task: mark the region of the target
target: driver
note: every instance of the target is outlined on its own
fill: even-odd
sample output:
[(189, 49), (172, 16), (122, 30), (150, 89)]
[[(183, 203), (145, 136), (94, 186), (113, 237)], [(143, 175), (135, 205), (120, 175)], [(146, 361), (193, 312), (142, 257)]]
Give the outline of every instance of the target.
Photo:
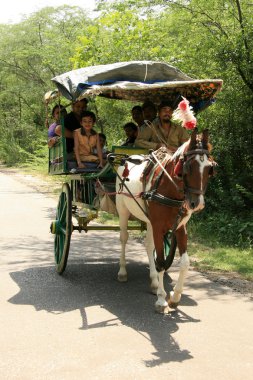
[(136, 139), (135, 146), (156, 150), (163, 146), (165, 146), (174, 153), (180, 145), (181, 145), (189, 139), (188, 131), (180, 125), (171, 122), (172, 115), (174, 110), (170, 102), (166, 100), (163, 100), (158, 107), (158, 118), (156, 119), (145, 128), (142, 133), (141, 139)]

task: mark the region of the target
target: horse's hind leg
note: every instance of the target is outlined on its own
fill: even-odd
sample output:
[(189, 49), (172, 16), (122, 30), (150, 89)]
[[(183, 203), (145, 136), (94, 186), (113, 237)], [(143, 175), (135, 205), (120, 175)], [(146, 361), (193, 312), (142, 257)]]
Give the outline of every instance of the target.
[(147, 231), (146, 235), (145, 244), (148, 256), (149, 261), (150, 277), (150, 284), (151, 292), (156, 295), (157, 294), (158, 282), (158, 277), (157, 272), (155, 266), (153, 251), (154, 251), (154, 246), (153, 233), (151, 225), (147, 222)]
[(126, 282), (127, 280), (126, 262), (125, 258), (125, 254), (126, 246), (128, 238), (129, 235), (127, 230), (128, 224), (128, 220), (130, 216), (130, 212), (125, 208), (121, 207), (119, 211), (119, 217), (120, 233), (121, 251), (120, 260), (119, 265), (120, 263), (120, 269), (118, 273), (118, 281), (122, 282)]
[(187, 253), (187, 236), (186, 227), (183, 225), (176, 233), (177, 242), (179, 250), (180, 256), (180, 261), (179, 274), (178, 279), (175, 286), (174, 285), (173, 291), (170, 292), (169, 302), (169, 306), (174, 308), (177, 307), (177, 306), (180, 301), (184, 283), (190, 264), (189, 257)]

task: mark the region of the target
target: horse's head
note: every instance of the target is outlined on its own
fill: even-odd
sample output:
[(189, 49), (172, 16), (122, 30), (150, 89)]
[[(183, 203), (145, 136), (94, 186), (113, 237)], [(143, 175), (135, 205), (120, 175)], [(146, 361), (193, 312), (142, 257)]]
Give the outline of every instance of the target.
[(186, 144), (185, 149), (182, 155), (182, 160), (181, 164), (182, 170), (181, 174), (184, 186), (185, 200), (185, 205), (187, 209), (193, 211), (193, 212), (202, 210), (205, 206), (204, 197), (210, 175), (213, 175), (213, 168), (216, 164), (210, 157), (210, 148), (208, 142), (208, 130), (204, 131), (200, 140), (198, 137), (196, 128), (192, 133), (189, 143)]

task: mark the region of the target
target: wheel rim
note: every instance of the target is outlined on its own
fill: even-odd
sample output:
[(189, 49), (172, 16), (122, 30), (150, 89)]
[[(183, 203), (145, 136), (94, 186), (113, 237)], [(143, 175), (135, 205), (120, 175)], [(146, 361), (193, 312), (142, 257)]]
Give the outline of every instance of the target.
[(68, 184), (64, 184), (59, 199), (56, 214), (56, 220), (52, 223), (51, 228), (51, 232), (55, 233), (54, 248), (55, 260), (58, 273), (63, 273), (66, 267), (68, 256), (71, 236), (72, 230), (72, 204), (70, 188)]

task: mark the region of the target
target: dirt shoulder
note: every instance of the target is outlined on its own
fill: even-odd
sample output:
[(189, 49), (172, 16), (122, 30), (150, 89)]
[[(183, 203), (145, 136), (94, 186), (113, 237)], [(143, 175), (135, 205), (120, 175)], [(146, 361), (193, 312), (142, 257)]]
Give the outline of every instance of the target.
[(193, 263), (193, 269), (199, 272), (207, 278), (212, 281), (228, 287), (232, 289), (233, 291), (249, 297), (253, 299), (253, 282), (245, 279), (241, 278), (241, 276), (235, 272), (230, 273), (232, 272), (212, 271), (200, 270), (199, 268), (195, 268)]
[(62, 184), (64, 181), (64, 176), (55, 176), (45, 175), (37, 173), (34, 173), (28, 170), (20, 168), (10, 168), (0, 164), (0, 172), (1, 172), (7, 175), (11, 175), (15, 177), (19, 182), (27, 184), (32, 188), (41, 193), (46, 194), (51, 197), (58, 199), (61, 190)]
[[(53, 198), (58, 199), (61, 187), (64, 180), (63, 176), (55, 177), (57, 176), (45, 176), (38, 174), (28, 172), (25, 170), (14, 168), (8, 168), (0, 164), (0, 172), (8, 175), (12, 175), (16, 177), (20, 182), (28, 184), (39, 192), (47, 195)], [(228, 272), (205, 270), (200, 269), (194, 265), (195, 260), (194, 257), (191, 257), (191, 264), (194, 270), (198, 271), (207, 278), (212, 281), (228, 287), (232, 289), (233, 291), (252, 298), (253, 300), (253, 281), (249, 281), (241, 277), (238, 273), (234, 272)], [(139, 241), (141, 239), (135, 238)]]

